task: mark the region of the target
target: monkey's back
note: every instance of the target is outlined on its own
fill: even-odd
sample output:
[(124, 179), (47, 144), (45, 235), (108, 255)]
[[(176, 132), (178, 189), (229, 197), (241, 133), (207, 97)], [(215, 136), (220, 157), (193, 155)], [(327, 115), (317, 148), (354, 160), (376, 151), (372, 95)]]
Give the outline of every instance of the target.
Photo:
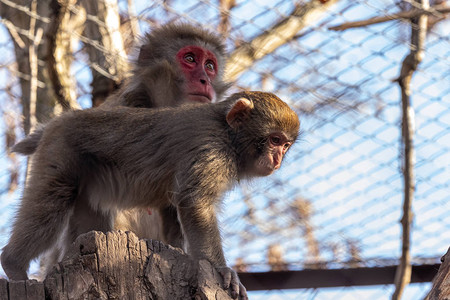
[[(205, 186), (200, 189), (206, 196), (209, 186), (225, 185), (221, 190), (226, 188), (237, 170), (230, 170), (230, 159), (234, 154), (230, 146), (224, 111), (219, 104), (187, 106), (181, 108), (153, 109), (143, 109), (120, 107), (107, 110), (98, 109), (70, 112), (56, 119), (47, 126), (41, 142), (42, 146), (36, 156), (39, 161), (54, 161), (54, 165), (65, 165), (65, 173), (71, 169), (82, 179), (78, 182), (82, 190), (89, 190), (88, 195), (98, 202), (98, 207), (108, 207), (107, 203), (114, 197), (113, 202), (121, 207), (151, 206), (158, 207), (167, 205), (167, 198), (176, 199), (175, 194), (188, 192), (189, 186), (197, 186), (199, 181)], [(97, 190), (90, 190), (91, 185)], [(206, 175), (204, 169), (209, 170)]]

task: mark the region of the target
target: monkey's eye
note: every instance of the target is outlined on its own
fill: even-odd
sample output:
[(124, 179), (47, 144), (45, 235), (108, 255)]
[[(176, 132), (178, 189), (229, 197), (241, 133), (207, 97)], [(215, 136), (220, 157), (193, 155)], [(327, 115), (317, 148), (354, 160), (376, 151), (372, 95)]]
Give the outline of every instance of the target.
[(184, 60), (189, 63), (191, 63), (195, 62), (195, 59), (193, 54), (189, 53), (190, 54), (186, 54), (184, 57)]
[(270, 138), (270, 142), (275, 145), (280, 145), (281, 141), (281, 138), (277, 136), (271, 136)]
[(286, 143), (283, 145), (283, 149), (286, 150), (290, 148), (291, 144), (290, 143)]
[(211, 61), (207, 61), (209, 62), (206, 62), (205, 66), (208, 70), (213, 71), (214, 71), (215, 67), (214, 65)]

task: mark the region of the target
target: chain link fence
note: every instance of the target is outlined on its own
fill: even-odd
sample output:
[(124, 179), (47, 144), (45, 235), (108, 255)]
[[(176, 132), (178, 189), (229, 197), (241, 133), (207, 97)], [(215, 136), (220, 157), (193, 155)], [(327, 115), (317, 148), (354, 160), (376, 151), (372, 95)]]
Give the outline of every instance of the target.
[[(254, 54), (250, 65), (228, 76), (235, 81), (231, 92), (243, 89), (271, 91), (280, 96), (299, 113), (302, 125), (302, 136), (290, 152), (282, 169), (275, 175), (240, 185), (227, 195), (221, 219), (227, 259), (241, 271), (258, 272), (273, 270), (329, 269), (396, 265), (401, 255), (403, 184), (401, 108), (401, 91), (397, 82), (404, 58), (412, 47), (410, 38), (411, 26), (409, 19), (398, 19), (395, 14), (413, 9), (418, 4), (405, 1), (371, 0), (311, 1), (324, 4), (310, 15), (299, 17), (299, 7), (305, 7), (310, 1), (183, 1), (135, 1), (134, 8), (128, 5), (131, 1), (119, 1), (119, 8), (125, 22), (138, 22), (142, 33), (157, 25), (177, 20), (194, 23), (221, 33), (226, 40), (231, 58), (244, 46), (271, 32), (283, 21), (295, 19), (301, 24), (293, 36), (278, 36), (283, 41), (277, 46), (262, 44), (261, 55)], [(413, 264), (437, 263), (450, 245), (450, 220), (447, 216), (450, 209), (450, 25), (445, 13), (435, 11), (429, 14), (424, 57), (411, 81), (411, 95), (415, 124), (414, 146), (415, 160), (414, 170), (416, 186), (412, 208), (413, 214), (411, 254)], [(0, 121), (0, 131), (5, 135), (0, 144), (0, 247), (6, 243), (12, 218), (23, 186), (24, 160), (8, 153), (6, 149), (23, 132), (21, 128), (20, 81), (31, 78), (19, 72), (13, 46), (12, 14), (9, 19), (0, 19), (0, 111), (3, 117)], [(259, 299), (388, 299), (393, 291), (393, 286), (377, 286), (285, 291), (252, 292), (252, 296)], [(91, 64), (84, 49), (91, 42), (81, 34), (75, 46), (72, 73), (76, 79), (78, 103), (83, 107), (91, 106)], [(329, 28), (348, 22), (387, 16), (388, 21), (339, 31)], [(31, 1), (18, 2), (0, 0), (2, 4), (19, 13), (27, 12), (33, 19), (40, 14), (31, 12)], [(412, 284), (405, 292), (405, 299), (423, 299), (430, 284)], [(123, 39), (133, 44), (132, 31), (122, 31)], [(431, 1), (429, 5), (440, 7), (450, 6), (447, 1)], [(130, 60), (135, 53), (132, 48), (128, 53)], [(24, 36), (24, 32), (16, 29), (16, 34)], [(38, 22), (50, 22), (43, 17)]]

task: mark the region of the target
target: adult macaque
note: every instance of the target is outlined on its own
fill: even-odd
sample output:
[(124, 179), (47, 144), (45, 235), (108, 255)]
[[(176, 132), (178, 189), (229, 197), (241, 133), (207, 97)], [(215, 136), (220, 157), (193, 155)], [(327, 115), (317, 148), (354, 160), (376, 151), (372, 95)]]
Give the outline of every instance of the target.
[(157, 107), (176, 106), (186, 102), (209, 103), (221, 98), (230, 85), (222, 81), (225, 62), (225, 47), (219, 37), (201, 28), (186, 24), (169, 24), (153, 30), (153, 31), (145, 36), (139, 54), (133, 74), (119, 91), (106, 100), (103, 106), (108, 107), (120, 105), (134, 107), (145, 107), (150, 108)]
[[(15, 280), (26, 279), (29, 262), (55, 244), (67, 219), (85, 218), (84, 208), (88, 206), (111, 217), (111, 224), (98, 224), (98, 230), (107, 231), (111, 229), (116, 210), (151, 207), (157, 210), (174, 209), (177, 213), (188, 253), (196, 259), (208, 259), (224, 278), (224, 288), (229, 288), (233, 297), (247, 298), (245, 290), (234, 271), (226, 266), (215, 212), (223, 192), (241, 179), (257, 176), (267, 176), (280, 167), (283, 157), (298, 135), (299, 123), (297, 115), (286, 104), (273, 94), (258, 92), (244, 92), (233, 95), (223, 102), (200, 105), (187, 105), (175, 108), (155, 109), (137, 109), (118, 107), (107, 111), (98, 108), (89, 110), (69, 112), (52, 120), (45, 128), (40, 130), (37, 149), (32, 159), (33, 165), (8, 244), (4, 247), (1, 258), (2, 266), (9, 278)], [(36, 136), (32, 135), (15, 146), (14, 150), (24, 151), (30, 143), (36, 143)], [(163, 226), (174, 227), (176, 223), (164, 221)], [(73, 224), (69, 223), (69, 233)]]

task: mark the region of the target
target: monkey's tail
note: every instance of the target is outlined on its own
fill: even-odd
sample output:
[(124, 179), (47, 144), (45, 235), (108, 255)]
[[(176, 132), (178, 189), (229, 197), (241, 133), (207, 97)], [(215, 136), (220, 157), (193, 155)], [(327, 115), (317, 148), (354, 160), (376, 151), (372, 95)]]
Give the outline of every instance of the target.
[(13, 152), (19, 153), (25, 155), (29, 155), (33, 154), (36, 150), (41, 139), (44, 131), (44, 127), (41, 127), (36, 129), (33, 133), (29, 135), (25, 138), (13, 146), (11, 150)]

